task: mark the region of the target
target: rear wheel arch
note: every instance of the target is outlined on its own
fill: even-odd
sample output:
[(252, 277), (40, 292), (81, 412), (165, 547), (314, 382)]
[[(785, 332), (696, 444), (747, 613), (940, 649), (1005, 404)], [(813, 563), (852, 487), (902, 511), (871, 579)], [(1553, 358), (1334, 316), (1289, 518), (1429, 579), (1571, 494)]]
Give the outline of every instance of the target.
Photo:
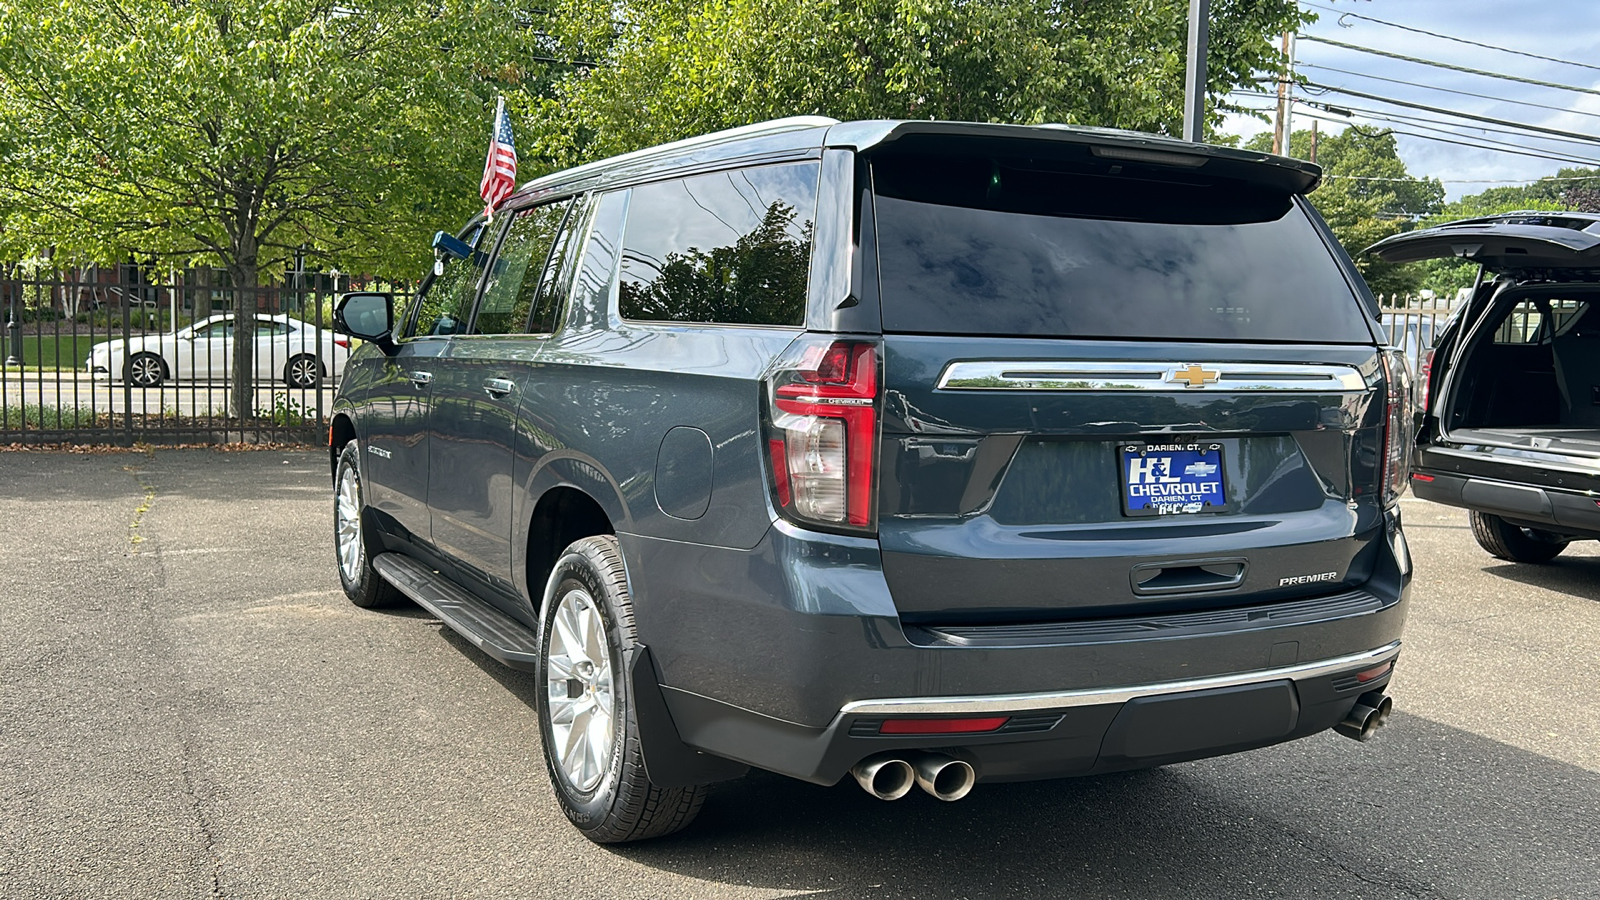
[(330, 471), (336, 475), (339, 457), (346, 444), (357, 437), (354, 424), (349, 415), (342, 413), (336, 413), (330, 423), (329, 453), (330, 461)]
[(573, 543), (586, 537), (615, 534), (616, 530), (611, 518), (598, 501), (580, 489), (564, 485), (551, 488), (541, 495), (530, 517), (526, 544), (525, 567), (528, 594), (534, 613), (540, 613), (546, 583), (560, 556)]

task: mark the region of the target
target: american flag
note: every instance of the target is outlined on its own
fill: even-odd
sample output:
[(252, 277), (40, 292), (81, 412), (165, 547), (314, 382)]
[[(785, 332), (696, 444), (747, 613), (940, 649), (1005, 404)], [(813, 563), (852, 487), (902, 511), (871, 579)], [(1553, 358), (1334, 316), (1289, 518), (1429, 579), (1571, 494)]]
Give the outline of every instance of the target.
[(495, 118), (494, 133), (488, 151), (480, 188), (480, 194), (486, 203), (485, 215), (489, 215), (515, 191), (516, 158), (511, 125), (502, 97), (498, 104)]

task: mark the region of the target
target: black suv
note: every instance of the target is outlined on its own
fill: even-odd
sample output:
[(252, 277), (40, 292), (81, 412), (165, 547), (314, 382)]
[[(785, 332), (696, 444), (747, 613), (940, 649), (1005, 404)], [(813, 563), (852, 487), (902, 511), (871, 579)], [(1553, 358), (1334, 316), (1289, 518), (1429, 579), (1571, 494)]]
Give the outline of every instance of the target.
[(1600, 216), (1583, 213), (1520, 212), (1462, 221), (1394, 236), (1366, 251), (1390, 262), (1459, 257), (1480, 264), (1478, 282), (1469, 299), (1444, 326), (1425, 367), (1417, 456), (1411, 484), (1415, 496), (1471, 510), (1472, 531), (1480, 546), (1498, 558), (1539, 564), (1555, 558), (1573, 539), (1600, 539), (1600, 311)]
[(1411, 454), (1407, 367), (1381, 344), (1376, 302), (1305, 198), (1320, 170), (1298, 161), (1140, 134), (1092, 129), (804, 118), (768, 123), (634, 153), (545, 177), (522, 188), (500, 213), (436, 240), (436, 269), (401, 312), (381, 293), (345, 296), (335, 318), (365, 345), (350, 360), (330, 428), (341, 580), (359, 606), (409, 596), (499, 661), (535, 672), (547, 769), (566, 815), (594, 841), (623, 841), (671, 833), (693, 818), (709, 785), (756, 767), (825, 785), (851, 774), (874, 796), (896, 800), (916, 787), (944, 801), (962, 798), (975, 783), (1103, 773), (1241, 751), (1335, 729), (1363, 738), (1386, 717), (1412, 569), (1396, 505)]

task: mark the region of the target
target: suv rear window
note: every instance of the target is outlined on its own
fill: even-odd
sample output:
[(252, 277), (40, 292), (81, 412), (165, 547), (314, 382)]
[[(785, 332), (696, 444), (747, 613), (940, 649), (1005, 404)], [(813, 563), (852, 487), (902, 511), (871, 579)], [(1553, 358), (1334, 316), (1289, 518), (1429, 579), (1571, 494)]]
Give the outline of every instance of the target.
[(1372, 339), (1359, 301), (1306, 212), (1286, 193), (1179, 169), (1105, 160), (1095, 164), (1023, 159), (918, 155), (881, 157), (873, 165), (884, 328), (890, 332), (973, 335), (1369, 343)]

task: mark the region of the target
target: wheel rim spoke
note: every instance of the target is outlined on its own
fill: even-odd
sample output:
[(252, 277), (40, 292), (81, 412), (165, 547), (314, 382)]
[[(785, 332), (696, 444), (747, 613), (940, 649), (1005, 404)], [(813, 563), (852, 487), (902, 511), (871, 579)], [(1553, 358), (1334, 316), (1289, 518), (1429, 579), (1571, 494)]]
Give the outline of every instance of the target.
[(341, 474), (336, 502), (336, 543), (342, 571), (347, 581), (354, 581), (358, 577), (362, 553), (360, 515), (359, 484), (353, 468), (345, 468)]
[(546, 654), (546, 704), (552, 755), (564, 778), (581, 792), (596, 789), (608, 771), (615, 744), (615, 697), (609, 646), (598, 606), (585, 590), (573, 589), (563, 596), (551, 619), (551, 631)]

